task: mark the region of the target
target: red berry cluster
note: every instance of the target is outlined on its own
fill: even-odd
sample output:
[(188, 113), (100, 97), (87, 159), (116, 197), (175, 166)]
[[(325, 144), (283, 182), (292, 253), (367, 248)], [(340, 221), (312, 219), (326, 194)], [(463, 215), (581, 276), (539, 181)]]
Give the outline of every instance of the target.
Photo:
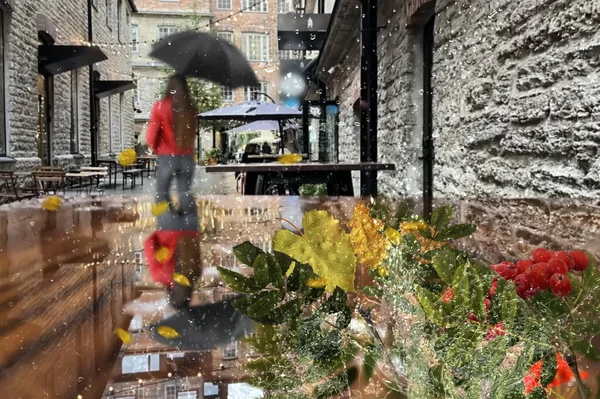
[(587, 269), (589, 265), (589, 261), (587, 255), (582, 251), (552, 251), (542, 248), (538, 248), (533, 251), (531, 259), (520, 260), (514, 264), (509, 262), (503, 262), (499, 264), (490, 266), (504, 279), (513, 281), (516, 287), (519, 296), (526, 299), (535, 296), (539, 291), (550, 289), (552, 293), (560, 297), (568, 296), (572, 290), (572, 284), (567, 275), (571, 271), (582, 271)]

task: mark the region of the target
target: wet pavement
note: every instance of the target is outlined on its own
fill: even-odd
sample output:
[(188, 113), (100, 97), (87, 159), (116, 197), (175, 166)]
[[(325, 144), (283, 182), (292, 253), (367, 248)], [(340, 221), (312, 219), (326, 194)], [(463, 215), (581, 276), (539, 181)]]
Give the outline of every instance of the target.
[[(150, 280), (141, 251), (144, 239), (156, 228), (150, 211), (151, 199), (146, 196), (105, 197), (67, 200), (57, 212), (43, 211), (35, 201), (18, 208), (0, 208), (0, 397), (29, 399), (46, 398), (171, 398), (170, 392), (187, 393), (182, 398), (254, 398), (263, 395), (242, 382), (246, 378), (242, 365), (255, 355), (240, 342), (210, 351), (181, 352), (153, 340), (145, 328), (174, 312), (166, 303), (164, 292)], [(266, 250), (270, 249), (272, 235), (281, 228), (290, 228), (279, 219), (284, 218), (300, 227), (303, 212), (314, 209), (325, 209), (341, 220), (347, 220), (358, 198), (326, 199), (287, 197), (198, 196), (199, 225), (204, 276), (193, 300), (194, 304), (212, 303), (232, 295), (223, 288), (215, 267), (222, 266), (245, 272), (232, 253), (233, 246), (247, 240)], [(467, 201), (456, 204), (456, 219), (482, 225), (477, 234), (463, 244), (485, 260), (493, 261), (502, 256), (518, 256), (536, 246), (567, 244), (586, 248), (599, 255), (600, 211), (595, 205), (547, 203), (516, 200), (512, 201)], [(127, 329), (133, 338), (127, 346), (113, 333), (116, 328)], [(564, 227), (553, 235), (545, 234), (555, 224)], [(375, 315), (377, 321), (386, 324), (386, 314)], [(369, 280), (367, 273), (359, 271), (358, 280)], [(592, 373), (595, 366), (584, 366)], [(575, 221), (579, 224), (568, 230)]]

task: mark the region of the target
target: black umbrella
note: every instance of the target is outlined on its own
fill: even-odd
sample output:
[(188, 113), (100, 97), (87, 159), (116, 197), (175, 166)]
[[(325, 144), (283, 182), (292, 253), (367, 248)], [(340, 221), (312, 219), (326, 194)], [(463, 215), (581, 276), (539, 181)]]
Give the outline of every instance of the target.
[[(162, 343), (181, 350), (210, 350), (227, 345), (234, 341), (243, 337), (252, 330), (253, 321), (239, 313), (232, 305), (230, 299), (218, 302), (179, 310), (176, 314), (149, 327), (154, 339)], [(159, 333), (160, 327), (168, 327), (179, 333), (177, 338), (166, 338)]]
[(226, 41), (211, 34), (194, 31), (187, 31), (171, 35), (154, 44), (150, 56), (168, 64), (178, 73), (185, 76), (201, 78), (226, 86), (233, 88), (244, 86), (258, 86), (258, 80), (252, 68), (242, 53), (234, 46)]

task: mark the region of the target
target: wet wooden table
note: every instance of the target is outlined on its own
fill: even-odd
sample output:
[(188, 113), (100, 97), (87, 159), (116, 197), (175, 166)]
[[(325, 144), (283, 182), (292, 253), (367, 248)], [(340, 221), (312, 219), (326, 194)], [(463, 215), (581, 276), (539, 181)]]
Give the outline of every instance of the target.
[[(120, 199), (104, 197), (96, 201), (90, 199), (69, 201), (57, 212), (42, 211), (37, 201), (25, 202), (18, 207), (0, 208), (0, 392), (15, 398), (54, 398), (99, 397), (109, 386), (121, 396), (126, 396), (127, 387), (138, 386), (139, 379), (147, 389), (154, 389), (171, 373), (178, 378), (191, 378), (202, 370), (203, 379), (197, 381), (199, 393), (204, 381), (219, 381), (224, 387), (219, 391), (226, 394), (228, 383), (245, 379), (240, 367), (246, 358), (243, 346), (238, 347), (238, 358), (224, 358), (221, 350), (201, 355), (188, 354), (186, 359), (197, 368), (184, 367), (166, 356), (170, 349), (155, 345), (141, 333), (130, 346), (122, 346), (113, 331), (118, 327), (128, 328), (132, 315), (137, 329), (161, 316), (152, 310), (139, 321), (136, 313), (124, 311), (142, 291), (151, 301), (164, 295), (148, 277), (145, 265), (139, 255), (144, 240), (156, 227), (150, 209), (153, 199), (128, 197)], [(454, 203), (456, 222), (476, 223), (481, 227), (473, 237), (461, 244), (492, 263), (501, 257), (519, 257), (539, 245), (563, 246), (570, 245), (600, 252), (598, 233), (600, 229), (600, 208), (593, 204), (560, 203), (520, 200), (476, 200)], [(277, 230), (290, 227), (280, 219), (288, 219), (301, 228), (302, 213), (314, 209), (326, 210), (343, 222), (349, 218), (359, 198), (313, 198), (261, 196), (207, 196), (198, 198), (199, 226), (201, 237), (201, 252), (205, 273), (198, 295), (205, 301), (219, 300), (228, 294), (220, 285), (214, 266), (241, 267), (231, 251), (234, 246), (247, 240), (269, 251), (272, 237)], [(123, 357), (143, 353), (160, 353), (165, 355), (157, 372), (122, 373), (121, 365)], [(356, 282), (365, 283), (369, 278), (368, 273), (359, 271)], [(414, 201), (415, 212), (419, 212), (419, 205)], [(560, 225), (560, 231), (548, 227)]]

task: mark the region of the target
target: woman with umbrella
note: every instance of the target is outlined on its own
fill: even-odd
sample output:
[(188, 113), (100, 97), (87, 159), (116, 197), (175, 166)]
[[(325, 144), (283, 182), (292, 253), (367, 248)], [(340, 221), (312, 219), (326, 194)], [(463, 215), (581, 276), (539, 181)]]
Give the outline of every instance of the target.
[(149, 146), (158, 157), (156, 204), (167, 203), (172, 209), (172, 202), (169, 194), (172, 180), (176, 179), (179, 202), (179, 212), (183, 214), (195, 213), (195, 203), (191, 188), (195, 167), (194, 156), (197, 131), (197, 111), (191, 100), (186, 80), (182, 75), (174, 74), (169, 80), (164, 98), (155, 103), (151, 115), (147, 133), (147, 141)]

